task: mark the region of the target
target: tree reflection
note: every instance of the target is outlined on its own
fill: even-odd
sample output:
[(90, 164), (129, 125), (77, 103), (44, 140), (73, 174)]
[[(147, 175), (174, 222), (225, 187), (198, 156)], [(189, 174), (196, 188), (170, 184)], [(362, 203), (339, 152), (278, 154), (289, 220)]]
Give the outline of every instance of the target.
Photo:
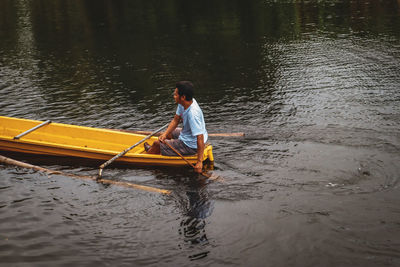
[[(200, 89), (196, 95), (210, 102), (224, 98), (230, 102), (238, 95), (228, 92), (232, 88), (237, 89), (245, 96), (253, 97), (255, 88), (266, 90), (275, 90), (273, 75), (276, 67), (265, 61), (265, 45), (307, 38), (306, 33), (315, 31), (335, 35), (342, 33), (399, 36), (399, 4), (398, 0), (378, 1), (283, 1), (261, 0), (246, 1), (232, 0), (189, 2), (180, 0), (162, 1), (128, 1), (124, 0), (108, 1), (85, 0), (79, 1), (47, 0), (21, 1), (0, 1), (0, 52), (7, 65), (15, 64), (15, 51), (24, 56), (17, 58), (22, 62), (18, 68), (26, 69), (37, 87), (41, 96), (48, 105), (59, 102), (53, 109), (65, 103), (71, 105), (69, 117), (81, 117), (92, 112), (95, 116), (100, 112), (112, 109), (114, 104), (135, 106), (138, 114), (161, 108), (159, 104), (170, 96), (169, 85), (184, 77), (189, 77)], [(93, 113), (87, 103), (98, 107)], [(271, 69), (266, 77), (264, 69)], [(146, 103), (138, 106), (141, 101)]]

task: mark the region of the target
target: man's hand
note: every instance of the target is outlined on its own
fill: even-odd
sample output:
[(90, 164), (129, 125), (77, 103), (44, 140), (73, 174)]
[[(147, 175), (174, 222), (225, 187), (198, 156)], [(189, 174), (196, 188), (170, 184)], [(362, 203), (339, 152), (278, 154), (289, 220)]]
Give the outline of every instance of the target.
[(203, 165), (203, 163), (201, 162), (197, 162), (194, 169), (196, 171), (194, 172), (201, 173), (202, 173)]
[(202, 173), (203, 163), (204, 144), (204, 139), (203, 134), (199, 134), (201, 135), (197, 135), (197, 162), (195, 166), (195, 172), (200, 173)]
[(175, 130), (179, 123), (181, 119), (181, 117), (180, 116), (175, 114), (174, 118), (171, 121), (166, 131), (161, 134), (158, 138), (158, 140), (162, 143), (164, 143), (165, 139), (172, 138), (170, 137), (172, 136), (168, 137), (168, 133), (170, 134)]
[(164, 143), (164, 141), (167, 137), (166, 133), (165, 132), (158, 137), (160, 138), (158, 138), (161, 143)]

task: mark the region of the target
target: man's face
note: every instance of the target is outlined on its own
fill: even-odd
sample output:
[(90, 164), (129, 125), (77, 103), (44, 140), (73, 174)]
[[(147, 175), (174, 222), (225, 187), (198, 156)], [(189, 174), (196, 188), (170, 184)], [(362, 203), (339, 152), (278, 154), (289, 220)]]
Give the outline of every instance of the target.
[(182, 100), (182, 98), (178, 93), (178, 89), (176, 88), (173, 95), (174, 99), (177, 104), (181, 104)]

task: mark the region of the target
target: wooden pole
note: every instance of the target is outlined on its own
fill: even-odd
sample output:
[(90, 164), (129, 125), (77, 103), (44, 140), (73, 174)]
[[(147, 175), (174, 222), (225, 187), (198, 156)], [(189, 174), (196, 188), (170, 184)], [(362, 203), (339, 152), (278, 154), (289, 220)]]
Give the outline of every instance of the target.
[[(234, 133), (209, 133), (208, 136), (213, 137), (243, 137), (246, 135), (242, 132), (236, 132)], [(133, 130), (115, 129), (107, 129), (109, 130), (125, 132), (130, 133), (145, 135), (147, 135), (151, 133), (150, 131), (143, 131)]]
[(83, 176), (66, 173), (59, 171), (52, 170), (37, 166), (26, 163), (19, 161), (6, 157), (0, 155), (0, 163), (11, 165), (43, 172), (50, 174), (60, 175), (74, 178), (83, 180), (87, 180), (96, 181), (105, 184), (121, 186), (123, 187), (136, 189), (164, 194), (171, 194), (170, 190), (161, 189), (147, 186), (141, 185), (120, 181), (115, 181), (107, 179), (97, 179), (97, 177), (89, 176)]

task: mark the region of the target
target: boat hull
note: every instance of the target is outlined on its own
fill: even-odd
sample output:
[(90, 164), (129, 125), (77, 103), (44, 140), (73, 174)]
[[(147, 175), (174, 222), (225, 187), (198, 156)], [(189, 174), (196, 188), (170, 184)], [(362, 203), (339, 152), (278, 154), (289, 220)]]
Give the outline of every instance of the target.
[[(23, 132), (42, 123), (41, 121), (4, 117), (0, 116), (0, 150), (31, 154), (45, 155), (50, 156), (64, 156), (91, 159), (105, 161), (120, 153), (120, 152), (143, 139), (144, 135), (121, 132), (112, 130), (56, 123), (51, 123), (40, 128), (24, 136), (17, 140), (13, 138)], [(174, 157), (149, 154), (145, 153), (143, 144), (140, 144), (122, 157), (116, 160), (117, 162), (130, 164), (141, 165), (182, 166), (187, 164), (178, 156)], [(208, 145), (205, 149), (204, 154), (204, 160), (208, 160), (213, 161), (212, 146)], [(197, 160), (197, 155), (184, 157), (190, 162), (194, 164)], [(151, 145), (158, 137), (152, 137), (146, 141)]]

